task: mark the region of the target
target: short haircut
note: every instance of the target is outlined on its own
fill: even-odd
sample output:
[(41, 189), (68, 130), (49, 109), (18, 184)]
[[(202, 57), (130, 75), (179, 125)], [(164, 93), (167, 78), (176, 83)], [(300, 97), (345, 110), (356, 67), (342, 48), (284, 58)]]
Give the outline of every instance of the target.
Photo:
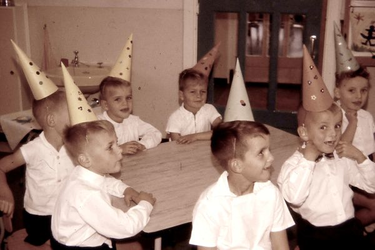
[(211, 151), (213, 155), (224, 169), (228, 168), (229, 161), (235, 158), (243, 159), (244, 155), (248, 151), (247, 139), (256, 137), (261, 136), (269, 135), (270, 133), (266, 126), (261, 123), (252, 121), (233, 121), (227, 122), (220, 123), (217, 127), (213, 129), (213, 132), (211, 140)]
[(109, 76), (102, 80), (99, 86), (100, 98), (102, 100), (106, 100), (106, 96), (108, 88), (128, 87), (132, 87), (131, 86), (130, 82), (127, 81), (117, 77), (113, 77)]
[(76, 163), (79, 155), (85, 152), (86, 148), (90, 143), (90, 139), (94, 137), (97, 134), (104, 132), (111, 134), (115, 132), (113, 125), (109, 121), (105, 120), (99, 120), (95, 121), (87, 122), (77, 124), (69, 127), (65, 129), (64, 134), (64, 144), (69, 154)]
[(302, 104), (300, 106), (298, 109), (297, 118), (298, 122), (298, 126), (304, 126), (307, 119), (307, 118), (311, 116), (311, 114), (319, 113), (327, 111), (333, 112), (331, 113), (336, 114), (342, 112), (340, 107), (335, 103), (332, 103), (332, 104), (329, 108), (325, 110), (320, 112), (316, 112), (308, 111), (304, 108)]
[(205, 75), (204, 75), (200, 72), (194, 69), (190, 68), (182, 71), (179, 75), (179, 90), (182, 91), (186, 88), (186, 82), (189, 80), (202, 80), (206, 82), (207, 84), (207, 79)]
[(368, 80), (370, 76), (368, 72), (365, 67), (360, 66), (360, 68), (355, 71), (345, 72), (344, 72), (340, 74), (336, 74), (336, 87), (340, 87), (341, 84), (344, 79), (349, 79), (357, 77), (362, 77)]
[(65, 92), (63, 91), (58, 90), (52, 94), (42, 99), (33, 101), (32, 109), (33, 115), (36, 119), (40, 126), (43, 128), (46, 126), (46, 116), (51, 113), (58, 112), (59, 112), (62, 106), (67, 104)]

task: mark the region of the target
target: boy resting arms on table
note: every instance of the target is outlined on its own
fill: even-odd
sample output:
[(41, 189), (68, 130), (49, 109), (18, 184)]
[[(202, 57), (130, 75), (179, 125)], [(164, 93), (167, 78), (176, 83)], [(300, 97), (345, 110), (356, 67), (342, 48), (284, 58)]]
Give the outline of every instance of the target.
[[(115, 132), (111, 123), (105, 120), (80, 123), (68, 128), (65, 135), (65, 145), (73, 160), (78, 164), (67, 179), (60, 192), (52, 217), (52, 230), (53, 236), (51, 243), (53, 249), (113, 249), (111, 238), (118, 239), (132, 237), (141, 231), (149, 221), (155, 200), (151, 194), (143, 192), (139, 193), (119, 180), (109, 175), (119, 172), (121, 167), (122, 149), (118, 146)], [(110, 195), (124, 197), (128, 206), (132, 200), (138, 205), (132, 207), (126, 212), (116, 208), (111, 205)]]

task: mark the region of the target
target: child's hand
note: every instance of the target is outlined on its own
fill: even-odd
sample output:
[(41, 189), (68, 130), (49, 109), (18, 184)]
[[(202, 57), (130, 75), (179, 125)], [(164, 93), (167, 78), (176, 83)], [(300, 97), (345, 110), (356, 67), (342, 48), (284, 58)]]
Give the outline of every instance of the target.
[(124, 192), (124, 196), (125, 202), (128, 207), (130, 207), (131, 203), (131, 201), (134, 201), (135, 202), (136, 197), (140, 196), (139, 195), (139, 192), (135, 191), (133, 188), (129, 187), (127, 188), (126, 188)]
[(145, 146), (141, 144), (140, 143), (135, 141), (133, 141), (125, 143), (120, 146), (123, 149), (122, 154), (128, 154), (132, 155), (138, 153), (136, 152), (143, 151), (145, 148)]
[(183, 136), (182, 136), (178, 138), (176, 142), (179, 144), (188, 144), (197, 140), (197, 136), (196, 138), (195, 134), (191, 134)]
[(10, 189), (6, 188), (2, 188), (4, 189), (0, 192), (0, 211), (1, 211), (5, 214), (11, 217), (13, 216), (14, 208), (14, 198), (12, 193)]
[(151, 193), (148, 193), (141, 191), (137, 197), (136, 197), (134, 201), (138, 204), (140, 201), (144, 200), (148, 202), (152, 205), (154, 205), (156, 201), (156, 200)]
[(337, 146), (336, 148), (336, 152), (340, 158), (342, 157), (346, 157), (357, 161), (357, 163), (361, 163), (366, 160), (366, 156), (364, 156), (362, 152), (350, 143), (349, 143), (345, 141), (340, 141)]
[(357, 124), (358, 120), (357, 116), (357, 112), (355, 111), (351, 112), (346, 112), (345, 115), (348, 120), (349, 123), (353, 123)]
[(317, 149), (315, 145), (314, 145), (312, 141), (307, 141), (306, 144), (306, 148), (301, 150), (301, 152), (304, 156), (304, 158), (310, 161), (314, 161), (320, 156), (322, 152)]

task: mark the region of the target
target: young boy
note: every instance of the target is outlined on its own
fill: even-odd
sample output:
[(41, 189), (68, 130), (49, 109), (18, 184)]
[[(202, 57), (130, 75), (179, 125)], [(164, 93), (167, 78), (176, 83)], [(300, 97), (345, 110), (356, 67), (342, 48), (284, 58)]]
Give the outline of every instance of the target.
[(5, 157), (0, 160), (0, 200), (2, 204), (1, 210), (10, 216), (12, 216), (14, 209), (14, 197), (6, 181), (6, 173), (16, 168), (26, 164), (26, 190), (24, 198), (24, 212), (23, 216), (24, 224), (28, 235), (24, 241), (37, 246), (44, 244), (51, 236), (51, 216), (61, 184), (72, 170), (74, 166), (63, 145), (63, 130), (69, 124), (69, 120), (66, 99), (64, 92), (58, 91), (40, 100), (34, 100), (33, 107), (33, 115), (44, 131), (38, 137), (22, 146), (12, 154)]
[[(148, 222), (155, 200), (151, 194), (143, 192), (139, 193), (119, 180), (118, 180), (108, 174), (120, 172), (122, 155), (122, 149), (118, 146), (115, 131), (111, 123), (105, 120), (79, 123), (67, 129), (65, 135), (65, 145), (72, 158), (77, 165), (61, 189), (52, 217), (52, 230), (53, 236), (51, 243), (53, 249), (112, 249), (111, 238), (124, 238), (134, 236), (144, 228)], [(138, 204), (125, 212), (112, 206), (110, 196), (124, 197), (128, 205), (133, 201)]]
[[(352, 185), (363, 189), (371, 193), (375, 192), (375, 177), (374, 164), (356, 148), (349, 143), (340, 140), (341, 132), (342, 114), (340, 108), (333, 103), (329, 109), (319, 112), (310, 112), (301, 107), (298, 113), (298, 133), (301, 139), (305, 142), (305, 146), (296, 151), (283, 165), (278, 180), (281, 191), (285, 199), (294, 211), (300, 214), (301, 218), (297, 224), (297, 238), (300, 249), (365, 249), (361, 225), (354, 217), (354, 209), (352, 201), (353, 192), (348, 185)], [(319, 159), (322, 154), (332, 154), (330, 159), (325, 157)]]
[(131, 86), (129, 82), (120, 78), (108, 76), (100, 83), (100, 102), (103, 109), (106, 110), (97, 118), (110, 121), (113, 125), (115, 129), (119, 144), (123, 151), (123, 154), (135, 154), (138, 152), (155, 147), (160, 144), (162, 137), (161, 132), (151, 125), (143, 121), (138, 117), (131, 114), (133, 109), (132, 90)]
[(178, 143), (190, 143), (197, 140), (210, 140), (212, 133), (212, 128), (215, 128), (222, 120), (221, 116), (213, 105), (206, 103), (207, 97), (207, 91), (208, 85), (206, 76), (194, 69), (186, 69), (179, 74), (179, 98), (182, 103), (180, 108), (171, 114), (168, 120), (166, 131), (172, 140)]
[(270, 137), (268, 129), (260, 123), (249, 121), (233, 121), (219, 124), (213, 131), (211, 142), (211, 150), (214, 157), (225, 170), (217, 182), (206, 189), (201, 195), (194, 209), (193, 216), (193, 228), (189, 244), (198, 245), (198, 249), (289, 249), (286, 232), (286, 228), (295, 225), (284, 201), (278, 189), (270, 181), (271, 165), (274, 159), (269, 149)]

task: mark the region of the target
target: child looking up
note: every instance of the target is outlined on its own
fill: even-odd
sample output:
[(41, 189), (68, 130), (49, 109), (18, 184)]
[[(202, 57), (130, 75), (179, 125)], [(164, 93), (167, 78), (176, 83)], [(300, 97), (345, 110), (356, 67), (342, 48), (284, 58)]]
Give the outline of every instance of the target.
[(172, 140), (178, 143), (189, 143), (198, 140), (210, 140), (212, 133), (212, 128), (215, 128), (222, 120), (221, 116), (213, 105), (206, 103), (207, 97), (207, 90), (208, 86), (207, 79), (202, 73), (194, 69), (186, 69), (179, 74), (179, 98), (182, 103), (179, 109), (171, 114), (168, 120), (166, 131)]
[(195, 206), (193, 213), (193, 226), (190, 244), (197, 245), (199, 249), (289, 249), (286, 228), (295, 224), (278, 189), (270, 182), (271, 166), (274, 159), (270, 151), (270, 137), (268, 129), (260, 123), (249, 121), (233, 121), (219, 124), (213, 131), (211, 142), (211, 150), (214, 157), (225, 170), (219, 179), (202, 193)]
[(130, 84), (128, 81), (115, 77), (109, 77), (104, 78), (100, 85), (100, 102), (103, 109), (105, 110), (98, 118), (110, 121), (113, 125), (115, 129), (119, 144), (123, 151), (123, 154), (134, 154), (141, 151), (155, 147), (161, 142), (162, 136), (161, 132), (151, 125), (143, 121), (137, 116), (132, 115), (133, 104), (132, 89)]
[[(66, 130), (65, 137), (65, 144), (72, 158), (77, 165), (63, 186), (59, 195), (52, 218), (52, 226), (53, 238), (51, 242), (53, 249), (112, 249), (111, 238), (119, 239), (133, 236), (140, 232), (148, 223), (155, 200), (151, 194), (143, 192), (139, 193), (119, 180), (109, 175), (119, 172), (121, 168), (122, 150), (118, 145), (115, 131), (111, 123), (103, 120), (76, 124)], [(128, 206), (132, 200), (138, 205), (132, 207), (126, 212), (116, 208), (111, 205), (110, 195), (124, 197)]]
[(32, 109), (33, 114), (43, 131), (38, 137), (22, 146), (12, 154), (5, 157), (0, 160), (0, 200), (3, 205), (0, 210), (11, 216), (14, 210), (14, 197), (6, 181), (6, 173), (16, 168), (26, 164), (26, 171), (25, 176), (26, 182), (26, 189), (24, 199), (24, 207), (23, 218), (26, 231), (28, 235), (24, 241), (38, 246), (43, 244), (51, 238), (51, 217), (58, 193), (60, 187), (67, 176), (73, 170), (74, 166), (63, 145), (63, 131), (69, 124), (69, 119), (65, 93), (58, 91), (40, 100), (34, 100)]

